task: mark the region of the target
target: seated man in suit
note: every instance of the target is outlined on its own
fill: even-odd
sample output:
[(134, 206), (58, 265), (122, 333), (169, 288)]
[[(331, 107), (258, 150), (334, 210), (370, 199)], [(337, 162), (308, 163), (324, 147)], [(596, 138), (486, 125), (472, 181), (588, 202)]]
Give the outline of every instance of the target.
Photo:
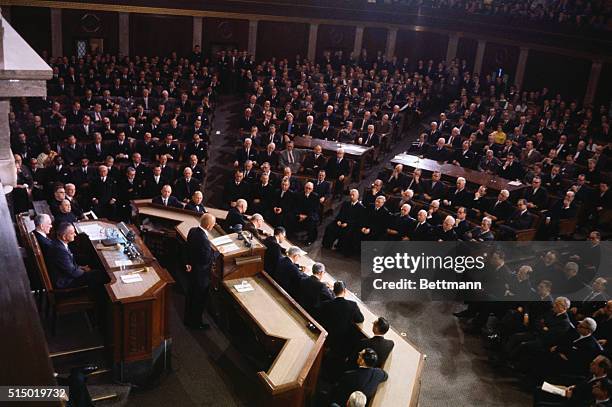
[(102, 165), (98, 167), (98, 172), (99, 176), (94, 179), (91, 184), (91, 197), (92, 208), (99, 217), (106, 217), (111, 219), (115, 216), (117, 208), (117, 193), (116, 180), (109, 175), (109, 170), (107, 166)]
[(446, 162), (449, 158), (449, 152), (445, 146), (445, 139), (440, 137), (436, 143), (435, 147), (428, 149), (426, 157), (433, 160), (440, 162)]
[(62, 223), (74, 223), (78, 222), (78, 218), (73, 214), (70, 201), (65, 199), (59, 204), (59, 212), (55, 216), (54, 223), (54, 227), (56, 227)]
[(518, 180), (522, 179), (523, 175), (523, 169), (520, 163), (517, 160), (516, 162), (514, 153), (511, 152), (507, 154), (505, 163), (498, 170), (498, 175), (505, 179), (512, 180)]
[(350, 175), (350, 165), (348, 159), (344, 158), (344, 149), (339, 148), (336, 153), (336, 159), (328, 159), (326, 166), (326, 172), (328, 177), (333, 180), (337, 180), (334, 190), (334, 195), (342, 193), (345, 178)]
[(303, 150), (294, 148), (294, 143), (291, 141), (286, 144), (286, 150), (281, 151), (279, 159), (279, 164), (282, 168), (287, 167), (291, 168), (292, 173), (297, 173), (300, 169), (302, 165)]
[(447, 194), (447, 199), (442, 199), (442, 203), (444, 206), (455, 207), (465, 206), (470, 198), (469, 197), (468, 192), (465, 187), (466, 185), (466, 180), (462, 177), (458, 177), (456, 181), (456, 186), (454, 190)]
[(327, 161), (322, 152), (322, 146), (318, 144), (314, 146), (312, 153), (311, 152), (306, 153), (305, 157), (302, 163), (302, 169), (305, 174), (312, 175), (317, 174), (319, 170), (324, 169)]
[(264, 219), (262, 215), (258, 213), (253, 213), (255, 214), (251, 215), (243, 228), (243, 230), (247, 231), (255, 238), (261, 241), (270, 236), (264, 229), (265, 223)]
[(441, 224), (436, 227), (435, 231), (436, 237), (435, 237), (437, 241), (457, 241), (457, 236), (454, 228), (456, 221), (451, 215), (448, 215)]
[(494, 235), (491, 230), (492, 221), (489, 217), (484, 217), (481, 222), (481, 226), (476, 227), (470, 231), (466, 233), (466, 240), (476, 241), (480, 242), (487, 241), (491, 241), (495, 240)]
[(224, 206), (229, 207), (235, 207), (237, 200), (241, 198), (245, 199), (249, 197), (250, 193), (250, 185), (244, 181), (244, 172), (240, 170), (236, 170), (234, 174), (234, 179), (230, 180), (225, 186), (223, 192), (223, 200)]
[(359, 200), (359, 191), (356, 189), (351, 189), (349, 194), (350, 199), (342, 203), (340, 210), (335, 218), (327, 225), (322, 242), (322, 246), (328, 249), (332, 249), (337, 240), (338, 246), (342, 249), (343, 253), (349, 254), (352, 246), (352, 241), (355, 236), (362, 219), (365, 208)]
[(279, 163), (279, 154), (275, 151), (276, 147), (276, 143), (269, 143), (266, 147), (265, 151), (260, 152), (257, 158), (257, 162), (261, 165), (266, 162), (273, 168), (276, 169)]
[(191, 167), (185, 167), (183, 171), (183, 177), (177, 180), (174, 187), (176, 196), (178, 200), (187, 203), (191, 195), (196, 191), (201, 189), (201, 180), (197, 179), (192, 176), (193, 173)]
[(243, 147), (236, 151), (235, 156), (234, 167), (238, 168), (243, 166), (247, 160), (255, 161), (256, 163), (257, 157), (257, 151), (253, 146), (253, 142), (251, 138), (246, 138), (243, 143)]
[(359, 367), (357, 369), (348, 371), (343, 374), (336, 386), (333, 392), (332, 400), (340, 405), (345, 405), (351, 394), (355, 391), (360, 391), (366, 396), (367, 400), (372, 400), (380, 383), (385, 382), (388, 377), (387, 373), (383, 370), (377, 367), (378, 357), (375, 351), (371, 348), (367, 348), (358, 353), (357, 363)]
[(297, 264), (301, 256), (302, 250), (298, 247), (292, 246), (287, 251), (287, 255), (279, 260), (273, 277), (278, 284), (293, 298), (298, 298), (300, 284), (302, 279), (307, 278), (307, 277), (303, 272), (302, 267)]
[(228, 231), (236, 231), (241, 230), (245, 225), (247, 219), (245, 215), (248, 205), (246, 199), (238, 199), (235, 206), (229, 209), (225, 222), (226, 227)]
[(422, 196), (428, 201), (445, 199), (446, 195), (446, 188), (441, 179), (441, 173), (438, 171), (433, 171), (430, 181), (425, 183), (425, 192)]
[(519, 199), (517, 202), (517, 208), (509, 219), (504, 224), (498, 225), (500, 234), (500, 240), (515, 240), (517, 231), (529, 229), (532, 225), (533, 221), (533, 215), (528, 211), (526, 199)]
[(306, 245), (309, 246), (317, 239), (317, 228), (320, 216), (319, 215), (320, 204), (318, 195), (314, 192), (314, 186), (312, 182), (308, 182), (304, 185), (304, 189), (303, 193), (296, 194), (295, 200), (296, 206), (294, 214), (293, 228), (295, 232), (303, 230), (307, 231), (307, 236)]
[(174, 196), (172, 194), (172, 189), (170, 185), (164, 185), (161, 189), (161, 195), (157, 196), (152, 199), (152, 203), (165, 206), (179, 208), (183, 208), (183, 206), (179, 200)]
[(74, 226), (69, 223), (62, 223), (56, 227), (56, 239), (47, 254), (46, 260), (52, 273), (52, 277), (55, 287), (59, 289), (76, 287), (87, 286), (93, 289), (98, 289), (109, 280), (107, 275), (99, 270), (95, 270), (88, 266), (79, 266), (75, 261), (74, 256), (69, 247), (69, 243), (73, 242), (76, 236), (76, 232)]
[(478, 164), (477, 169), (482, 172), (486, 172), (490, 174), (496, 174), (501, 164), (498, 158), (494, 156), (494, 152), (493, 149), (488, 149), (483, 157)]
[(331, 183), (325, 179), (326, 177), (326, 172), (323, 168), (318, 171), (317, 179), (312, 180), (314, 187), (314, 192), (318, 195), (320, 204), (323, 205), (327, 198), (331, 193)]
[(203, 202), (203, 195), (201, 191), (197, 190), (193, 192), (190, 202), (186, 204), (184, 209), (193, 211), (199, 213), (207, 213), (207, 211), (202, 202)]
[(432, 240), (432, 231), (433, 227), (427, 222), (428, 212), (422, 208), (417, 214), (417, 222), (414, 227), (409, 236), (410, 240), (417, 241), (425, 241)]
[(390, 328), (390, 324), (384, 317), (380, 317), (373, 322), (372, 331), (374, 335), (372, 338), (366, 338), (361, 340), (358, 347), (357, 353), (367, 348), (373, 349), (376, 353), (378, 357), (377, 362), (374, 366), (380, 368), (383, 366), (389, 355), (394, 347), (394, 342), (391, 340), (383, 338)]
[(456, 149), (450, 161), (452, 164), (460, 166), (464, 168), (472, 168), (474, 164), (475, 154), (470, 148), (470, 142), (466, 139), (461, 145), (461, 149)]
[(542, 182), (540, 177), (534, 177), (532, 180), (532, 187), (525, 189), (523, 198), (527, 200), (527, 207), (532, 210), (542, 210), (547, 208), (548, 200), (548, 194), (546, 190), (541, 186)]
[(388, 210), (385, 206), (386, 199), (385, 196), (378, 196), (372, 205), (366, 208), (362, 221), (360, 231), (360, 239), (373, 241), (384, 240), (389, 225), (390, 217)]
[(328, 335), (326, 343), (334, 354), (342, 360), (346, 358), (355, 345), (355, 337), (354, 324), (364, 322), (364, 317), (357, 304), (353, 301), (345, 299), (346, 293), (346, 287), (343, 281), (336, 281), (333, 287), (333, 291), (335, 296), (334, 300), (323, 303), (319, 314), (321, 323), (328, 332)]
[(331, 290), (331, 285), (322, 281), (325, 274), (325, 266), (321, 263), (314, 263), (312, 267), (312, 275), (299, 281), (300, 282), (297, 299), (300, 305), (312, 316), (317, 319), (320, 308), (323, 303), (334, 299), (334, 296)]
[(53, 245), (53, 241), (48, 236), (52, 226), (52, 222), (51, 217), (47, 214), (37, 214), (34, 219), (35, 230), (34, 231), (34, 235), (38, 243), (43, 255), (46, 256), (49, 249)]
[(273, 236), (270, 236), (263, 240), (263, 244), (266, 246), (266, 250), (264, 254), (264, 270), (273, 277), (276, 271), (277, 266), (280, 259), (285, 253), (285, 249), (281, 245), (286, 239), (286, 231), (284, 227), (279, 226), (274, 229)]
[(514, 211), (514, 207), (510, 203), (508, 199), (510, 195), (509, 191), (504, 189), (500, 191), (496, 200), (489, 200), (489, 201), (484, 212), (484, 216), (489, 217), (493, 222), (500, 221), (505, 221), (510, 218)]
[(384, 182), (384, 188), (385, 192), (390, 193), (396, 193), (406, 189), (409, 181), (407, 176), (403, 172), (403, 164), (396, 164), (391, 174), (386, 179), (379, 176)]
[(408, 151), (413, 154), (418, 156), (421, 157), (427, 156), (430, 148), (430, 146), (427, 142), (427, 133), (423, 133), (419, 135), (419, 140), (411, 145)]

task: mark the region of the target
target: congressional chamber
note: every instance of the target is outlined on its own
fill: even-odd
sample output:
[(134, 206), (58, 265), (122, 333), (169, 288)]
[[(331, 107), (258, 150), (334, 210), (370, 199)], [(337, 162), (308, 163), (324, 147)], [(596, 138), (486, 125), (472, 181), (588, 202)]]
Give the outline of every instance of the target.
[[(612, 406), (612, 302), (606, 285), (612, 276), (611, 118), (612, 114), (612, 10), (606, 1), (400, 0), (220, 1), (97, 1), (72, 2), (0, 0), (0, 187), (0, 228), (4, 282), (0, 287), (0, 362), (0, 404), (19, 394), (42, 406), (41, 389), (66, 389), (66, 394), (49, 396), (44, 403), (60, 406), (165, 406), (169, 405), (338, 407), (461, 406)], [(423, 295), (407, 289), (409, 283), (385, 284), (386, 291), (372, 292), (383, 276), (368, 263), (370, 256), (402, 250), (408, 255), (450, 254), (449, 247), (462, 255), (482, 252), (483, 289), (466, 295), (459, 290), (437, 291), (448, 282), (421, 279)], [(456, 266), (452, 269), (456, 286), (481, 278)]]

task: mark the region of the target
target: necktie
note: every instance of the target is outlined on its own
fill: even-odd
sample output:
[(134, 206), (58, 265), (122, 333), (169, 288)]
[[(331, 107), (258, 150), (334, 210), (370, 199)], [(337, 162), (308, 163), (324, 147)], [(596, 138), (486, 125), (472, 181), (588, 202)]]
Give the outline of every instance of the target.
[(164, 198), (163, 201), (163, 205), (166, 206), (167, 206), (168, 201), (167, 198)]

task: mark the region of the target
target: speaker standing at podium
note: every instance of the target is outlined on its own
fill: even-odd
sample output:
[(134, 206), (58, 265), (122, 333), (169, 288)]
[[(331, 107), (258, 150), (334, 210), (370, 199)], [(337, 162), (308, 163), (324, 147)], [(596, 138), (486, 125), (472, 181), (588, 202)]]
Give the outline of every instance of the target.
[(186, 251), (186, 268), (189, 287), (186, 293), (186, 297), (184, 319), (184, 323), (187, 327), (195, 329), (208, 329), (209, 325), (202, 322), (202, 314), (205, 308), (207, 299), (210, 282), (210, 275), (214, 259), (214, 254), (210, 240), (208, 238), (207, 231), (212, 230), (216, 222), (216, 218), (212, 215), (207, 213), (202, 216), (200, 220), (200, 226), (191, 228), (187, 236)]

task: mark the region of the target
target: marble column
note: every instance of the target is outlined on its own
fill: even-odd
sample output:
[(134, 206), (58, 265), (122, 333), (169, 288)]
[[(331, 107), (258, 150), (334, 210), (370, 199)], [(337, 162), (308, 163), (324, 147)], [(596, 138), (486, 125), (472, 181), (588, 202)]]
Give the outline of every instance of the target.
[(486, 41), (484, 40), (478, 40), (478, 44), (477, 49), (474, 65), (474, 73), (478, 73), (479, 74), (481, 73), (484, 56), (486, 45)]
[(398, 30), (396, 29), (388, 29), (387, 31), (386, 48), (386, 56), (389, 60), (395, 55), (396, 49), (397, 36)]
[(119, 54), (123, 56), (130, 56), (130, 22), (129, 13), (123, 12), (119, 12)]
[(595, 98), (599, 81), (601, 75), (602, 67), (602, 60), (594, 60), (592, 63), (589, 79), (587, 86), (583, 103), (585, 104), (589, 104), (593, 102)]
[(52, 57), (59, 57), (63, 56), (63, 44), (62, 21), (62, 10), (60, 9), (52, 8), (50, 13), (51, 17), (51, 38), (52, 48), (51, 53)]
[(248, 53), (251, 55), (255, 56), (256, 54), (256, 49), (258, 21), (256, 20), (250, 20), (249, 23), (248, 47)]
[(447, 65), (452, 60), (456, 58), (459, 40), (460, 36), (455, 33), (449, 36), (449, 38), (446, 55), (446, 59)]
[(203, 18), (194, 16), (193, 19), (193, 42), (192, 44), (194, 48), (197, 45), (199, 45), (201, 50), (203, 48), (202, 43), (203, 20)]
[(317, 24), (311, 23), (309, 29), (308, 48), (307, 59), (310, 61), (315, 61), (316, 57), (316, 51), (317, 41), (318, 29), (319, 25)]
[(356, 29), (355, 34), (354, 47), (353, 51), (355, 55), (359, 55), (361, 52), (363, 44), (363, 40), (364, 28), (363, 26), (357, 26)]
[(514, 83), (518, 90), (521, 90), (523, 85), (526, 66), (528, 58), (529, 50), (527, 47), (521, 47), (518, 59), (517, 66)]

